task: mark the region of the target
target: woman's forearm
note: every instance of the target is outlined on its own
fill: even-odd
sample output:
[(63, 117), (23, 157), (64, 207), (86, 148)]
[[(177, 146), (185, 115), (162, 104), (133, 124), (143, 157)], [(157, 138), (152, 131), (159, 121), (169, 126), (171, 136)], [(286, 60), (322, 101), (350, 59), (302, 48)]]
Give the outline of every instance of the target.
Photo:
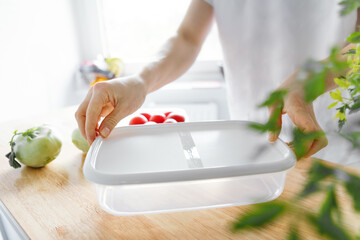
[[(302, 90), (304, 87), (304, 82), (298, 80), (298, 76), (299, 70), (298, 70), (294, 72), (281, 84), (279, 88), (286, 89), (291, 90), (289, 91), (298, 90)], [(332, 90), (338, 87), (338, 85), (334, 82), (334, 78), (340, 77), (338, 76), (341, 75), (346, 75), (349, 70), (349, 68), (345, 69), (341, 72), (328, 72), (325, 78), (325, 92)], [(349, 44), (342, 49), (341, 50), (338, 55), (338, 60), (341, 61), (346, 61), (348, 55), (343, 55), (351, 49), (356, 47), (356, 45), (354, 44)], [(328, 57), (322, 61), (323, 62), (324, 62), (328, 61)]]
[(140, 72), (140, 76), (144, 82), (148, 93), (155, 91), (168, 83), (175, 80), (188, 70), (195, 60), (208, 33), (211, 27), (214, 15), (212, 6), (202, 0), (193, 0), (190, 5), (185, 17), (182, 22), (178, 30), (176, 35), (168, 40), (159, 53), (156, 60), (144, 67), (144, 69)]
[(152, 92), (173, 81), (179, 77), (188, 70), (195, 60), (200, 50), (201, 46), (192, 43), (187, 41), (184, 37), (180, 35), (176, 35), (170, 39), (166, 43), (161, 50), (155, 61), (151, 63), (144, 67), (140, 74), (141, 77), (145, 83), (148, 93)]

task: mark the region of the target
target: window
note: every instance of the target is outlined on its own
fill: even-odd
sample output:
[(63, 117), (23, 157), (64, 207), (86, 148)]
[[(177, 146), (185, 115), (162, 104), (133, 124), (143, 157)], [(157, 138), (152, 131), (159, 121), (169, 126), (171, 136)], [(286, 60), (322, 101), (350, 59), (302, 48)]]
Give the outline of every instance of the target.
[[(152, 58), (166, 41), (170, 37), (175, 33), (185, 14), (191, 0), (102, 0), (102, 11), (104, 30), (104, 40), (105, 48), (109, 56), (122, 58), (126, 63), (133, 62), (145, 62)], [(218, 39), (216, 26), (214, 26), (209, 34), (197, 60), (200, 61), (217, 61), (221, 59), (221, 51)]]

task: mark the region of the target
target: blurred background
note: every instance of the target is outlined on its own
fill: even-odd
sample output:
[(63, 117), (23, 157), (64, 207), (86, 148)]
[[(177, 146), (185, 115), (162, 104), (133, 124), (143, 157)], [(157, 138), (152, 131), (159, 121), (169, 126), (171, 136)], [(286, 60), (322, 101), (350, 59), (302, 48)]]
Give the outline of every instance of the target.
[[(191, 0), (148, 0), (35, 0), (31, 1), (19, 0), (10, 1), (0, 0), (0, 78), (1, 84), (0, 91), (1, 121), (6, 121), (27, 116), (51, 112), (59, 108), (79, 104), (85, 96), (91, 84), (97, 80), (106, 80), (98, 73), (109, 72), (109, 66), (103, 59), (118, 59), (118, 76), (128, 75), (139, 71), (142, 65), (151, 60), (164, 42), (174, 34)], [(221, 51), (218, 40), (216, 26), (214, 26), (196, 62), (189, 72), (177, 81), (148, 96), (144, 107), (161, 107), (174, 106), (184, 108), (192, 121), (214, 119), (228, 119), (228, 115), (221, 63)], [(117, 75), (110, 73), (111, 77)]]

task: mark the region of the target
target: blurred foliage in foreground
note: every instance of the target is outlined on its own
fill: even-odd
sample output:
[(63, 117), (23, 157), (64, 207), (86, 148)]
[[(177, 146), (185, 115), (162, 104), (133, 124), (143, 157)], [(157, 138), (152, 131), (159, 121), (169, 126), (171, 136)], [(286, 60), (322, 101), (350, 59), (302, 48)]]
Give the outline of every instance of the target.
[[(300, 193), (292, 199), (285, 201), (276, 200), (269, 202), (255, 205), (246, 213), (239, 218), (232, 226), (232, 230), (236, 231), (258, 227), (262, 227), (287, 214), (299, 213), (296, 218), (292, 218), (288, 225), (291, 226), (289, 230), (288, 239), (301, 239), (301, 231), (298, 230), (298, 226), (302, 221), (311, 225), (316, 229), (319, 234), (333, 240), (352, 239), (356, 238), (351, 233), (351, 229), (346, 229), (343, 224), (343, 217), (338, 204), (338, 199), (336, 191), (340, 186), (344, 187), (352, 199), (354, 212), (360, 213), (360, 177), (348, 173), (344, 170), (327, 166), (320, 162), (315, 162), (308, 173), (308, 180)], [(321, 205), (320, 209), (316, 211), (310, 208), (303, 206), (303, 199), (315, 193), (323, 192), (325, 198)]]
[[(293, 222), (289, 222), (288, 239), (294, 240), (302, 239), (299, 224), (301, 220), (314, 227), (320, 235), (335, 240), (360, 239), (360, 236), (354, 236), (353, 232), (359, 229), (346, 229), (343, 223), (343, 216), (338, 204), (337, 188), (344, 187), (353, 202), (353, 208), (355, 212), (360, 213), (360, 177), (349, 173), (341, 169), (327, 166), (318, 161), (314, 163), (308, 174), (308, 179), (303, 189), (294, 199), (290, 199), (285, 202), (277, 200), (266, 203), (254, 205), (248, 212), (240, 217), (231, 227), (235, 231), (264, 226), (286, 214), (293, 213), (289, 209), (299, 213)], [(337, 112), (334, 119), (338, 119), (338, 129), (339, 135), (351, 143), (353, 149), (360, 149), (360, 132), (340, 133), (347, 120), (347, 115), (360, 111), (360, 32), (354, 32), (346, 39), (350, 43), (358, 44), (356, 47), (343, 54), (348, 56), (346, 61), (339, 60), (339, 50), (335, 46), (331, 51), (329, 58), (325, 61), (320, 62), (311, 60), (307, 61), (299, 72), (298, 79), (304, 88), (304, 101), (310, 103), (325, 92), (325, 80), (328, 75), (338, 75), (334, 80), (339, 88), (329, 93), (334, 102), (328, 108), (336, 108)], [(262, 133), (273, 132), (279, 133), (281, 129), (278, 120), (282, 113), (287, 90), (276, 90), (258, 107), (274, 107), (273, 113), (266, 124), (253, 123), (248, 126), (253, 129)], [(290, 144), (299, 160), (306, 155), (305, 145), (327, 133), (320, 132), (304, 132), (296, 127), (293, 132), (294, 138)], [(317, 192), (323, 192), (325, 196), (317, 212), (302, 206), (302, 200)], [(342, 6), (341, 15), (346, 15), (360, 7), (360, 0), (344, 0), (339, 4)]]

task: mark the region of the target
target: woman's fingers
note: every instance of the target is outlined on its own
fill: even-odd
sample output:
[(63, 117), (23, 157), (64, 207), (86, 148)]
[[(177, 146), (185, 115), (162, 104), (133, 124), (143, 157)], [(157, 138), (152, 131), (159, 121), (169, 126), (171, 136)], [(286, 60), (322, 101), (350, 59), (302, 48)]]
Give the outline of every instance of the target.
[(144, 81), (140, 81), (138, 76), (133, 76), (128, 78), (114, 79), (104, 82), (100, 82), (92, 86), (83, 102), (80, 105), (75, 115), (81, 132), (85, 139), (91, 144), (99, 134), (106, 138), (111, 131), (121, 119), (132, 113), (142, 105), (145, 99), (147, 91)]
[(103, 91), (97, 91), (94, 87), (93, 93), (88, 105), (86, 112), (85, 126), (86, 138), (90, 145), (93, 142), (97, 135), (96, 130), (98, 126), (98, 120), (101, 113), (104, 105), (106, 105), (106, 93), (105, 95)]
[(100, 127), (99, 128), (100, 135), (105, 138), (108, 137), (108, 136), (115, 127), (120, 120), (128, 115), (128, 113), (121, 108), (121, 105), (117, 105), (113, 110), (113, 111), (108, 114), (103, 120)]
[[(311, 156), (319, 151), (323, 148), (327, 146), (328, 142), (328, 141), (325, 135), (318, 138), (310, 140), (305, 141), (302, 146), (300, 145), (294, 146), (293, 142), (287, 143), (290, 148), (297, 154), (301, 154), (300, 156), (296, 155), (298, 159), (311, 157)], [(296, 149), (297, 147), (301, 149)], [(301, 148), (304, 147), (304, 149)]]
[(84, 100), (79, 106), (75, 114), (75, 117), (77, 121), (78, 127), (83, 137), (86, 139), (87, 137), (85, 129), (86, 115), (87, 110), (90, 100), (92, 96), (92, 88), (91, 88), (88, 93)]
[(101, 113), (100, 112), (100, 117), (104, 117), (103, 118), (105, 117), (113, 111), (114, 107), (112, 104), (108, 103), (104, 106), (103, 107)]
[[(294, 93), (290, 93), (285, 101), (285, 110), (289, 116), (294, 125), (301, 131), (305, 133), (309, 133), (324, 132), (321, 128), (316, 119), (312, 104), (309, 104), (304, 101), (302, 95)], [(296, 156), (299, 157), (309, 157), (316, 153), (327, 145), (327, 139), (324, 134), (313, 139), (299, 139), (299, 141), (304, 141), (299, 145), (296, 146), (303, 148), (300, 150), (302, 156)], [(296, 150), (294, 146), (291, 146)]]
[[(303, 104), (296, 106), (290, 107), (289, 114), (290, 118), (297, 128), (299, 128), (302, 132), (307, 133), (323, 132), (323, 131), (317, 121), (314, 114), (312, 104)], [(313, 139), (308, 139), (310, 140), (303, 139), (303, 145), (305, 149), (303, 156), (297, 156), (300, 157), (309, 157), (316, 153), (327, 145), (327, 138), (323, 135)]]
[(304, 158), (310, 157), (314, 154), (321, 150), (323, 148), (327, 146), (328, 145), (328, 141), (326, 137), (324, 136), (323, 136), (316, 139), (313, 141), (311, 146), (308, 151), (305, 155)]

